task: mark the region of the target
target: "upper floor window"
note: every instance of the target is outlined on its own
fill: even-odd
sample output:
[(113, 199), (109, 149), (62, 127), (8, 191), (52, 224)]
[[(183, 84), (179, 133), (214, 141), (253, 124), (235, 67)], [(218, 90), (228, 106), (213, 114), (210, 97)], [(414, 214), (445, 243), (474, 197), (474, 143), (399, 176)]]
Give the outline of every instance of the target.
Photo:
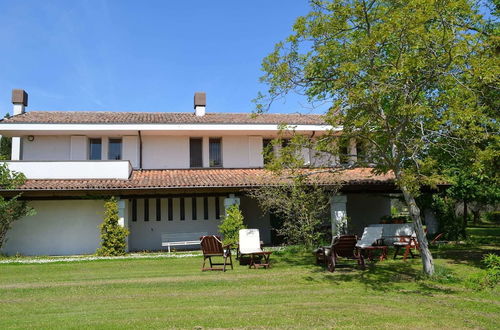
[(101, 160), (102, 144), (102, 142), (100, 138), (93, 138), (89, 139), (89, 159), (92, 160)]
[(221, 142), (221, 138), (210, 138), (209, 141), (209, 166), (212, 167), (221, 167), (222, 165), (222, 157)]
[(203, 166), (202, 159), (202, 138), (190, 138), (190, 167), (201, 167)]
[(111, 160), (121, 160), (122, 158), (122, 139), (118, 138), (110, 138), (109, 140), (108, 159)]

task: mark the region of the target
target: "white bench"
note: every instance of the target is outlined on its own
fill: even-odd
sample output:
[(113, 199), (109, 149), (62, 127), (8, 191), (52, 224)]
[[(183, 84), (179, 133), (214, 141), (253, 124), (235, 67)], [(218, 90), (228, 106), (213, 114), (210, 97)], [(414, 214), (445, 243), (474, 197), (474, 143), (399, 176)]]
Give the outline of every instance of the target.
[(183, 245), (185, 246), (192, 245), (196, 245), (200, 244), (200, 237), (208, 235), (206, 232), (200, 232), (198, 233), (169, 233), (171, 234), (163, 233), (161, 235), (162, 247), (168, 247), (168, 252), (171, 253), (171, 246), (179, 246)]

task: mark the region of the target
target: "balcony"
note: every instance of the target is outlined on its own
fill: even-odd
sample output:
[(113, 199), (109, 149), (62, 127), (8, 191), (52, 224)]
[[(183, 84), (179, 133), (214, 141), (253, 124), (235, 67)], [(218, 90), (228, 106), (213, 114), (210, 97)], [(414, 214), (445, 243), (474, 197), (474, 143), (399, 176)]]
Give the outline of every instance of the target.
[(8, 161), (6, 162), (10, 170), (14, 171), (21, 172), (25, 175), (27, 179), (128, 179), (132, 171), (132, 166), (128, 160), (115, 160), (93, 161), (87, 161)]

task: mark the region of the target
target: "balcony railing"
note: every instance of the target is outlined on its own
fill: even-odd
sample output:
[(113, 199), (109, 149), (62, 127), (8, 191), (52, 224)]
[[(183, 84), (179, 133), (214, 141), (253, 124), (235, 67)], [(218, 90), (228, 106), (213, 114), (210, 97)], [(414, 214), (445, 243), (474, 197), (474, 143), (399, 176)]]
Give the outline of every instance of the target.
[(7, 161), (9, 169), (13, 171), (21, 172), (25, 175), (27, 179), (128, 179), (132, 171), (132, 166), (128, 160), (90, 161)]

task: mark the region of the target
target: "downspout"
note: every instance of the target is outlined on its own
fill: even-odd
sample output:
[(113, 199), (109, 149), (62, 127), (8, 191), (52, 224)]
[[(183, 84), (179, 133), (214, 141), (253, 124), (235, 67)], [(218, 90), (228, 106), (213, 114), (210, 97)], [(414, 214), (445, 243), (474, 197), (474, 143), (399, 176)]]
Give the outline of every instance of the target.
[(139, 142), (139, 169), (142, 170), (142, 158), (143, 160), (142, 151), (142, 137), (140, 129), (138, 132)]

